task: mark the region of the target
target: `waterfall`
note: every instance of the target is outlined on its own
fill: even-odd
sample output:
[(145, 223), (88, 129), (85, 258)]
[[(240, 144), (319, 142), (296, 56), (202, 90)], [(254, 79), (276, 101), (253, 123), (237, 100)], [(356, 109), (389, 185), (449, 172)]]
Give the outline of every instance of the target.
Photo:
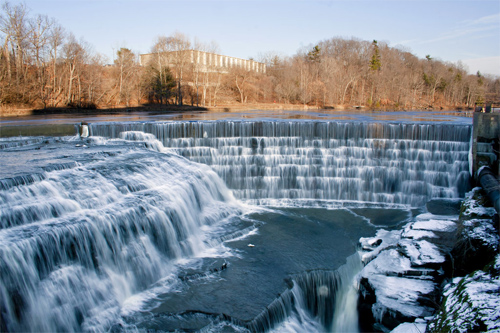
[[(249, 235), (256, 236), (267, 222), (243, 218), (246, 207), (234, 198), (250, 203), (282, 202), (284, 206), (296, 204), (307, 215), (307, 209), (325, 209), (359, 203), (368, 207), (395, 206), (420, 207), (433, 198), (458, 198), (464, 194), (468, 176), (471, 127), (466, 125), (313, 121), (287, 121), (231, 121), (100, 123), (86, 125), (90, 134), (71, 138), (25, 137), (0, 139), (0, 158), (10, 157), (9, 165), (19, 165), (19, 170), (1, 170), (0, 186), (0, 331), (97, 331), (134, 328), (137, 309), (129, 305), (144, 294), (154, 300), (144, 312), (155, 308), (157, 298), (167, 303), (170, 297), (188, 295), (189, 302), (202, 294), (204, 285), (224, 279), (224, 274), (234, 277), (233, 286), (240, 285), (238, 278), (246, 274), (230, 264), (233, 255), (250, 266), (240, 264), (240, 268), (262, 265), (267, 258), (257, 256), (266, 243), (247, 244), (243, 239)], [(197, 329), (206, 322), (256, 331), (357, 331), (357, 274), (362, 266), (356, 253), (341, 267), (331, 265), (331, 256), (323, 267), (312, 261), (311, 268), (281, 269), (290, 277), (287, 288), (281, 279), (267, 291), (266, 297), (248, 318), (236, 318), (245, 308), (232, 317), (224, 310), (212, 314), (208, 308), (192, 309), (190, 302), (158, 310), (181, 328), (187, 317), (192, 316), (190, 323)], [(312, 233), (309, 237), (309, 251), (316, 251), (318, 236)], [(302, 236), (293, 257), (305, 249)], [(324, 233), (326, 240), (322, 244), (330, 243), (330, 234)], [(215, 253), (218, 245), (225, 254)], [(327, 223), (338, 223), (329, 216)], [(296, 240), (291, 233), (283, 236)]]
[(291, 282), (292, 286), (282, 294), (258, 316), (252, 321), (243, 325), (253, 332), (260, 332), (272, 330), (276, 332), (322, 332), (326, 331), (337, 332), (359, 332), (357, 310), (357, 281), (357, 274), (362, 270), (362, 264), (358, 252), (348, 257), (346, 263), (335, 271), (312, 271), (294, 277)]
[(125, 131), (140, 131), (153, 134), (166, 147), (193, 161), (209, 165), (224, 181), (238, 199), (249, 199), (255, 202), (265, 199), (307, 199), (372, 202), (423, 206), (430, 198), (457, 198), (463, 196), (468, 178), (468, 158), (470, 143), (471, 129), (468, 125), (368, 123), (304, 121), (210, 121), (204, 122), (130, 123), (123, 124), (107, 123), (90, 124), (91, 135), (115, 138)]
[[(61, 154), (66, 161), (55, 165), (49, 155), (48, 164), (37, 173), (3, 179), (0, 184), (0, 331), (100, 331), (109, 328), (119, 317), (120, 307), (127, 298), (148, 288), (161, 279), (175, 275), (175, 261), (193, 256), (211, 246), (206, 234), (210, 226), (224, 223), (225, 219), (239, 212), (239, 207), (221, 180), (209, 167), (191, 162), (177, 155), (138, 148), (133, 144), (115, 143), (115, 147), (75, 148), (71, 140), (58, 144), (57, 149), (48, 149), (42, 154)], [(71, 149), (86, 149), (73, 154)], [(74, 161), (67, 161), (70, 154)]]

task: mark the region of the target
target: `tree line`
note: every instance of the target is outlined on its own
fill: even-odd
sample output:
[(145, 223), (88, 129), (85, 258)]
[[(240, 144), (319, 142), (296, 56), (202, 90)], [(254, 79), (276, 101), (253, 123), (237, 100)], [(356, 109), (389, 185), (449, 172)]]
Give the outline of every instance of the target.
[(375, 41), (370, 42), (356, 39), (332, 38), (324, 41), (291, 57), (269, 57), (268, 75), (273, 79), (274, 93), (280, 101), (322, 106), (338, 105), (361, 106), (376, 108), (407, 109), (424, 109), (442, 107), (454, 108), (473, 107), (476, 103), (480, 104), (493, 101), (500, 101), (500, 78), (486, 77), (479, 72), (475, 75), (469, 75), (463, 65), (443, 62), (428, 56), (424, 59), (420, 59), (408, 51), (401, 48), (388, 47), (387, 43)]
[(192, 61), (192, 50), (216, 54), (220, 52), (216, 43), (205, 44), (177, 32), (169, 36), (159, 36), (151, 48), (151, 61), (141, 64), (138, 54), (125, 47), (118, 49), (112, 64), (108, 64), (105, 57), (93, 51), (91, 45), (69, 33), (54, 20), (44, 15), (31, 16), (25, 5), (12, 5), (6, 2), (1, 5), (0, 20), (0, 37), (3, 43), (0, 53), (0, 106), (61, 107), (89, 108), (140, 105), (146, 103), (209, 106), (236, 103), (286, 103), (323, 108), (334, 107), (365, 107), (379, 109), (469, 108), (477, 104), (500, 101), (500, 78), (478, 74), (470, 75), (463, 65), (443, 62), (428, 56), (422, 60), (406, 49), (391, 47), (385, 42), (340, 38), (332, 38), (300, 50), (294, 56), (283, 56), (271, 53), (260, 55), (257, 60), (266, 63), (266, 74), (235, 66), (229, 69), (213, 64), (202, 65)]

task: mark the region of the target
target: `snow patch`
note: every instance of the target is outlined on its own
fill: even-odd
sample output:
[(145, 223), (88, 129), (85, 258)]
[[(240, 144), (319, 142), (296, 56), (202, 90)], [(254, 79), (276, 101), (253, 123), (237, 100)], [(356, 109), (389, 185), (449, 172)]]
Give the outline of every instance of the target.
[(475, 206), (471, 205), (471, 207), (467, 208), (464, 213), (466, 215), (470, 216), (474, 215), (479, 216), (486, 216), (493, 217), (496, 213), (494, 208), (492, 207)]
[(481, 197), (481, 195), (476, 195), (476, 192), (483, 190), (479, 187), (476, 187), (466, 194), (466, 199), (464, 205), (468, 208), (462, 213), (464, 216), (493, 217), (497, 211), (492, 207), (485, 207), (477, 200), (473, 197)]
[(457, 215), (453, 216), (447, 215), (437, 215), (430, 213), (422, 213), (424, 214), (419, 214), (416, 218), (417, 221), (439, 220), (446, 220), (446, 221), (458, 219), (458, 217)]
[[(491, 275), (483, 271), (475, 271), (477, 272), (463, 278), (454, 279), (452, 282), (445, 286), (445, 310), (438, 314), (435, 321), (429, 325), (431, 330), (442, 331), (464, 332), (481, 330), (492, 332), (500, 332), (500, 277)], [(498, 263), (500, 255), (497, 254), (496, 263)]]
[(482, 241), (486, 246), (493, 248), (497, 248), (499, 241), (499, 237), (496, 231), (494, 226), (492, 224), (491, 220), (487, 219), (472, 219), (463, 222), (463, 226), (470, 228), (467, 235), (471, 239), (478, 239)]
[(447, 220), (440, 220), (432, 219), (430, 220), (422, 221), (418, 221), (412, 224), (411, 228), (415, 230), (424, 230), (433, 231), (450, 232), (455, 231), (457, 227), (457, 225), (455, 222)]

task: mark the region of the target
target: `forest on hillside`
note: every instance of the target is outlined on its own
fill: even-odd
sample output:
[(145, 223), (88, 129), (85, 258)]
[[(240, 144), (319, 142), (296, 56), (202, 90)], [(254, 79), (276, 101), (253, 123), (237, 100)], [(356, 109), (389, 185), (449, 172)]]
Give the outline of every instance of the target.
[(238, 67), (225, 70), (216, 67), (204, 71), (186, 58), (178, 57), (173, 62), (160, 55), (174, 51), (197, 50), (219, 54), (217, 45), (190, 41), (188, 37), (178, 32), (168, 36), (158, 36), (150, 52), (158, 55), (157, 60), (141, 65), (139, 55), (127, 48), (119, 48), (111, 64), (103, 55), (93, 51), (92, 46), (68, 32), (54, 20), (44, 15), (31, 16), (25, 5), (12, 5), (6, 2), (2, 4), (0, 11), (0, 39), (3, 43), (0, 53), (0, 106), (41, 108), (68, 107), (93, 109), (148, 104), (183, 104), (205, 106), (227, 105), (237, 103), (268, 103), (295, 104), (322, 108), (337, 107), (365, 107), (374, 109), (419, 110), (444, 108), (451, 109), (463, 109), (490, 102), (500, 102), (500, 78), (480, 74), (469, 75), (464, 65), (444, 62), (429, 55), (423, 59), (400, 47), (391, 47), (385, 42), (359, 40), (354, 38), (333, 38), (318, 42), (289, 57), (267, 52), (254, 60), (266, 63), (266, 73), (257, 72)]

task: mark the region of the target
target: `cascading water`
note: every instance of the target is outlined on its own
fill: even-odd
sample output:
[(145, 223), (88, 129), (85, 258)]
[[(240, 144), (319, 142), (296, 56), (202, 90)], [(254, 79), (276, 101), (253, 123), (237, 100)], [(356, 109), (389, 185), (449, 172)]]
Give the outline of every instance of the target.
[(262, 202), (266, 199), (313, 199), (407, 204), (420, 207), (431, 198), (454, 198), (463, 196), (468, 177), (470, 126), (439, 124), (409, 124), (294, 121), (240, 122), (217, 121), (213, 122), (175, 122), (161, 123), (91, 124), (91, 134), (117, 138), (122, 131), (141, 131), (154, 134), (165, 146), (194, 161), (210, 165), (239, 199), (251, 199)]
[(362, 265), (359, 255), (357, 253), (347, 258), (347, 263), (335, 271), (314, 271), (305, 273), (293, 278), (292, 287), (275, 300), (267, 309), (246, 325), (251, 332), (261, 332), (271, 330), (275, 332), (320, 332), (325, 330), (335, 332), (359, 332), (357, 312), (357, 288), (352, 282), (356, 282), (355, 275), (361, 271)]
[[(0, 157), (5, 165), (21, 165), (18, 170), (0, 170), (0, 327), (1, 331), (176, 330), (222, 330), (229, 326), (234, 330), (265, 331), (357, 331), (356, 276), (362, 265), (355, 251), (358, 238), (375, 234), (376, 228), (396, 226), (410, 217), (410, 207), (420, 207), (431, 198), (459, 198), (467, 187), (470, 125), (365, 123), (306, 121), (216, 121), (211, 122), (119, 123), (88, 124), (91, 138), (25, 138), (0, 141)], [(258, 206), (241, 205), (233, 197), (237, 198)]]
[[(233, 198), (220, 179), (207, 167), (195, 164), (175, 155), (153, 153), (124, 145), (120, 150), (99, 150), (78, 152), (71, 167), (51, 168), (39, 177), (26, 177), (26, 182), (14, 181), (10, 178), (2, 181), (0, 196), (0, 270), (2, 275), (0, 287), (1, 331), (74, 331), (106, 329), (117, 319), (121, 305), (130, 296), (146, 289), (157, 281), (174, 273), (176, 260), (195, 255), (207, 247), (206, 236), (201, 229), (217, 224), (238, 211)], [(73, 154), (68, 142), (56, 148), (63, 149), (62, 154)]]

